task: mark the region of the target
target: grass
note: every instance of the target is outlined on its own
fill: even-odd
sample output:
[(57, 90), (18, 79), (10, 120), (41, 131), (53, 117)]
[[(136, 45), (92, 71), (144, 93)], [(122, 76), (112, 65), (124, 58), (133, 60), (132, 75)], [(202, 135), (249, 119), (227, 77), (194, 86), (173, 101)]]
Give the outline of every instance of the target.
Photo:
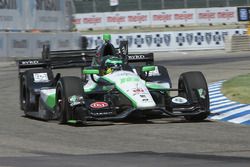
[(227, 81), (223, 83), (222, 89), (222, 93), (228, 98), (231, 100), (241, 103), (246, 104), (250, 104), (250, 74), (246, 74), (248, 75), (244, 75), (238, 76)]

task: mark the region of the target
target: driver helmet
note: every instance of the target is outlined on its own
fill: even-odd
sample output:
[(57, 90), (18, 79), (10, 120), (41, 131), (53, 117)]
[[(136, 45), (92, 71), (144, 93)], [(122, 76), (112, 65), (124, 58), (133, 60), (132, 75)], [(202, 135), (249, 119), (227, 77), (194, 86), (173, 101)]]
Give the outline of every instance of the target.
[(108, 58), (105, 62), (106, 72), (106, 74), (109, 74), (113, 72), (113, 71), (117, 71), (122, 70), (122, 63), (123, 65), (122, 59), (115, 57), (110, 57), (112, 58)]

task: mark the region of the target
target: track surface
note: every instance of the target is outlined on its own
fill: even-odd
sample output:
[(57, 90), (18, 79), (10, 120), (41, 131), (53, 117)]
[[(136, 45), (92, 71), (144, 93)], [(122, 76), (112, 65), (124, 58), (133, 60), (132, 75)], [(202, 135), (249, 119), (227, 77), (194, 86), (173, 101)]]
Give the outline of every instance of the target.
[[(175, 118), (159, 120), (152, 122), (126, 123), (117, 123), (107, 126), (75, 127), (64, 125), (59, 125), (54, 122), (44, 122), (23, 117), (23, 113), (19, 110), (19, 92), (17, 74), (17, 68), (13, 62), (6, 62), (0, 64), (0, 167), (9, 166), (7, 167), (16, 166), (24, 167), (35, 166), (84, 166), (88, 167), (95, 166), (175, 166), (217, 166), (221, 167), (240, 166), (249, 166), (250, 162), (250, 127), (236, 124), (206, 121), (199, 123), (190, 123), (186, 122), (181, 118)], [(248, 53), (226, 54), (222, 52), (212, 52), (169, 53), (158, 53), (156, 59), (157, 63), (167, 66), (174, 85), (176, 85), (180, 73), (193, 70), (199, 70), (204, 73), (209, 83), (220, 80), (228, 79), (239, 74), (243, 74), (250, 73), (250, 56)], [(74, 73), (74, 71), (64, 70), (65, 74)]]

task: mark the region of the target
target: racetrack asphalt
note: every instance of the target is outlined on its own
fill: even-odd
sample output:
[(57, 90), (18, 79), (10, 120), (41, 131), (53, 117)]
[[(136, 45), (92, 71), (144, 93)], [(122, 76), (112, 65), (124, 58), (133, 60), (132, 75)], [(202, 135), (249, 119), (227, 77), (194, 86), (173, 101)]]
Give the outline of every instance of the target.
[[(7, 166), (26, 166), (89, 166), (167, 166), (226, 166), (249, 166), (250, 162), (250, 127), (248, 126), (212, 121), (206, 121), (198, 123), (193, 123), (187, 122), (182, 118), (171, 118), (146, 122), (125, 122), (117, 123), (107, 126), (76, 127), (64, 125), (60, 125), (55, 122), (45, 122), (23, 117), (23, 113), (19, 108), (19, 93), (17, 69), (14, 62), (5, 62), (0, 64), (0, 167)], [(223, 51), (201, 51), (196, 52), (179, 52), (173, 53), (161, 52), (156, 54), (156, 63), (167, 66), (174, 85), (175, 87), (178, 81), (178, 77), (182, 72), (189, 71), (202, 71), (207, 79), (208, 83), (222, 80), (226, 80), (236, 75), (250, 73), (250, 56), (247, 52), (239, 53), (232, 53), (228, 54)], [(61, 70), (66, 75), (79, 73), (77, 70)]]

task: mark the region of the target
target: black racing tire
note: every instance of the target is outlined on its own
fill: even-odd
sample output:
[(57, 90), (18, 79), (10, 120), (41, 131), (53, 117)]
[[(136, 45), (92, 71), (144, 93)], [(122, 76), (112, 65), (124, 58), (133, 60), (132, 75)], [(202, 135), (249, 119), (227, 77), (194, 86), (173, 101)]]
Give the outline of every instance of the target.
[(78, 77), (74, 77), (68, 76), (70, 77), (63, 77), (58, 81), (56, 89), (56, 109), (57, 117), (59, 121), (59, 123), (64, 124), (66, 124), (68, 120), (70, 120), (74, 118), (73, 113), (74, 115), (72, 108), (69, 103), (68, 98), (71, 96), (75, 95), (79, 96), (83, 96), (83, 85), (81, 79)]
[[(34, 89), (39, 89), (43, 87), (49, 87), (51, 84), (52, 79), (53, 81), (53, 73), (51, 70), (47, 69), (30, 69), (32, 70), (28, 70), (20, 74), (20, 109), (23, 110), (25, 115), (30, 111), (38, 111), (38, 101), (39, 96), (37, 96), (33, 93), (32, 93)], [(47, 74), (49, 81), (45, 83), (41, 82), (35, 83), (34, 80), (34, 76), (32, 76), (36, 73), (47, 73)], [(33, 99), (32, 101), (30, 100)]]
[[(208, 88), (206, 80), (204, 76), (201, 72), (197, 71), (193, 71), (191, 72), (187, 72), (180, 75), (178, 86), (179, 92), (179, 96), (186, 98), (192, 104), (197, 104), (199, 103), (200, 108), (201, 106), (201, 110), (206, 111), (196, 115), (188, 116), (184, 116), (186, 120), (196, 122), (202, 121), (207, 118), (210, 113), (209, 106), (210, 102), (209, 101), (209, 97)], [(203, 103), (200, 103), (198, 98), (194, 90), (198, 90), (196, 89), (201, 89), (205, 90), (204, 98)]]
[(28, 87), (28, 84), (27, 77), (28, 76), (24, 75), (20, 78), (20, 107), (22, 111), (23, 109), (25, 116), (29, 110), (30, 111), (34, 109), (34, 104), (33, 106), (31, 102), (30, 101), (30, 91)]

